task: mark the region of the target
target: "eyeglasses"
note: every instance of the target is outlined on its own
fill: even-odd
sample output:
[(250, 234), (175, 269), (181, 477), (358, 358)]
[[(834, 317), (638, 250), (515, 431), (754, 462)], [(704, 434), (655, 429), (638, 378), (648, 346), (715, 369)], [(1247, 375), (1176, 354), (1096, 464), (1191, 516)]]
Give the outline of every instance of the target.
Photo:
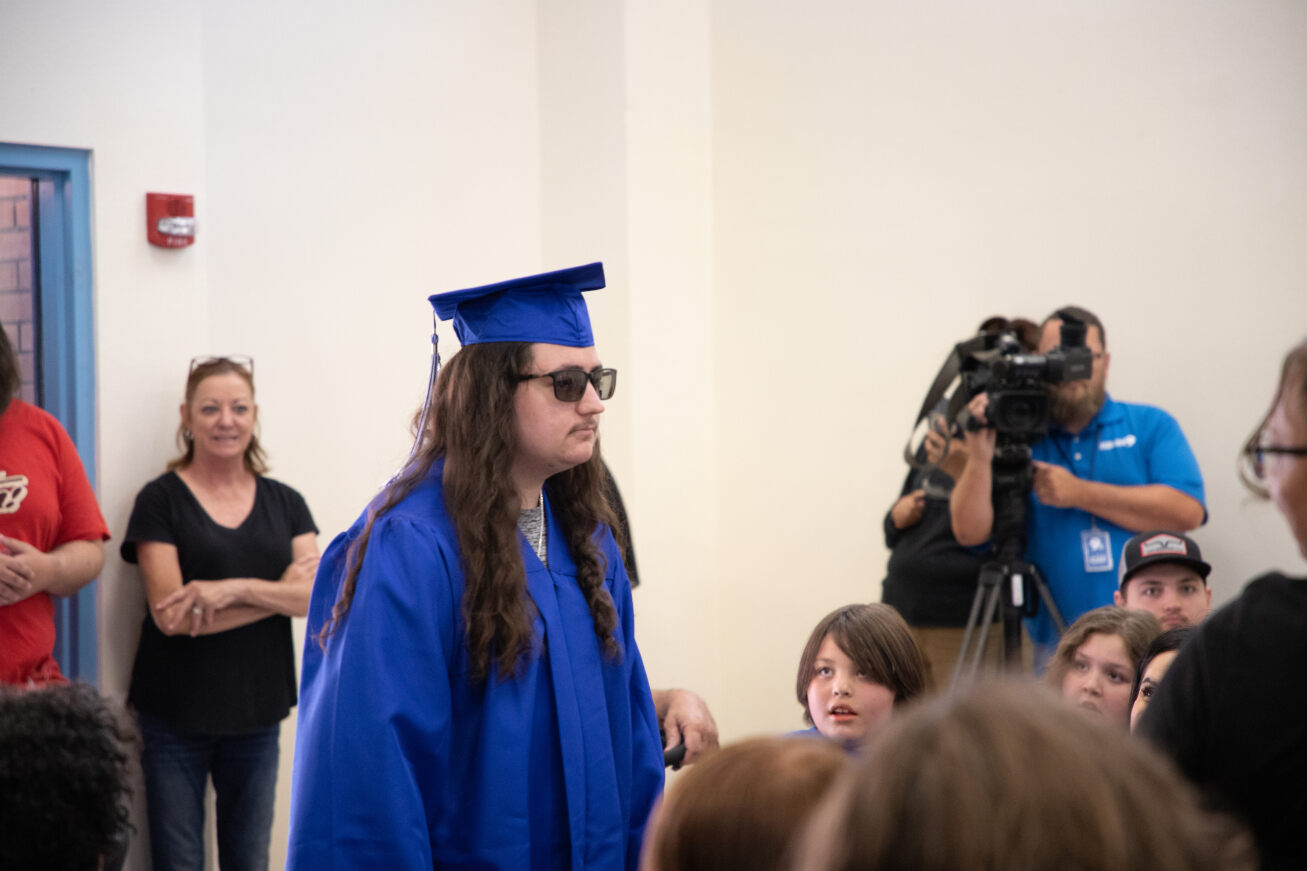
[(201, 366), (208, 366), (226, 363), (246, 370), (252, 379), (254, 371), (254, 361), (251, 356), (243, 355), (227, 355), (223, 356), (198, 356), (191, 358), (189, 366), (188, 376)]
[(578, 367), (572, 367), (538, 375), (526, 375), (518, 378), (518, 383), (539, 378), (552, 378), (555, 398), (565, 402), (577, 402), (583, 398), (587, 383), (593, 385), (600, 400), (608, 400), (614, 394), (617, 371), (611, 368), (597, 368), (588, 372)]
[(1293, 447), (1251, 444), (1245, 448), (1244, 454), (1254, 478), (1260, 482), (1266, 479), (1267, 455), (1307, 456), (1307, 447)]

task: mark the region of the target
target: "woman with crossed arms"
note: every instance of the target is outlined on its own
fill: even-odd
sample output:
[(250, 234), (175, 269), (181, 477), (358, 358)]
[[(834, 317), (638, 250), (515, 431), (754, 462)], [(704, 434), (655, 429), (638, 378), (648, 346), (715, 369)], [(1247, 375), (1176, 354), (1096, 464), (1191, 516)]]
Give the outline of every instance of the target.
[(155, 871), (203, 868), (204, 787), (211, 776), (215, 788), (219, 862), (224, 871), (267, 870), (278, 761), (280, 724), (298, 700), (290, 617), (305, 615), (318, 559), (317, 530), (304, 499), (292, 488), (266, 477), (267, 465), (257, 438), (252, 359), (221, 357), (192, 360), (177, 438), (184, 454), (168, 464), (168, 471), (145, 486), (137, 497), (121, 551), (125, 561), (139, 563), (149, 605), (135, 662), (129, 696), (141, 725), (151, 847)]

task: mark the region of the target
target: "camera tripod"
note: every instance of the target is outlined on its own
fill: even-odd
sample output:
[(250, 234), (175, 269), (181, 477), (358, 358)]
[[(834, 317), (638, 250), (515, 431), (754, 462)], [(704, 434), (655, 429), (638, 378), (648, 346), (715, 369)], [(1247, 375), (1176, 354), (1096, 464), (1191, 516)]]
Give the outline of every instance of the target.
[(951, 686), (959, 686), (961, 682), (974, 680), (983, 662), (990, 632), (1000, 611), (1003, 636), (1002, 668), (1015, 671), (1021, 668), (1021, 617), (1034, 615), (1040, 603), (1047, 609), (1060, 635), (1065, 629), (1065, 623), (1037, 566), (1025, 559), (1027, 499), (1033, 482), (1029, 444), (1006, 443), (1001, 432), (991, 467), (993, 476), (994, 544), (990, 558), (981, 567), (961, 649), (951, 679)]

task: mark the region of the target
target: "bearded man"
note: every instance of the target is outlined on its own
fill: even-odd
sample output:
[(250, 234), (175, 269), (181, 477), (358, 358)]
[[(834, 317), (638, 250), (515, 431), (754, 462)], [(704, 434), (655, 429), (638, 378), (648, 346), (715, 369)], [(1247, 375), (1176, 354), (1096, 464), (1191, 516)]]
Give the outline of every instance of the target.
[(461, 347), (439, 371), (423, 411), (411, 459), (349, 530), (331, 543), (320, 565), (309, 609), (291, 805), (287, 871), (364, 869), (494, 871), (635, 871), (647, 817), (664, 784), (657, 711), (635, 639), (633, 605), (599, 447), (599, 420), (616, 387), (617, 371), (601, 364), (583, 295), (605, 287), (603, 266), (593, 264), (430, 296), (439, 318), (452, 321)]
[[(1198, 464), (1176, 420), (1157, 407), (1114, 401), (1105, 391), (1110, 360), (1103, 325), (1095, 314), (1074, 305), (1055, 310), (1042, 324), (1039, 353), (1046, 353), (1060, 344), (1060, 330), (1064, 319), (1086, 324), (1086, 345), (1094, 356), (1091, 377), (1049, 386), (1051, 427), (1031, 448), (1033, 483), (1028, 505), (1026, 558), (1041, 569), (1058, 610), (1068, 624), (1095, 607), (1111, 604), (1118, 585), (1115, 555), (1134, 533), (1155, 529), (1192, 530), (1206, 521), (1203, 483)], [(994, 518), (991, 498), (995, 429), (983, 428), (965, 434), (969, 458), (949, 500), (954, 535), (963, 545), (978, 546), (990, 539)], [(1055, 648), (1059, 633), (1044, 606), (1026, 623), (1038, 670)], [(973, 398), (968, 410), (983, 424), (989, 396), (982, 393)]]

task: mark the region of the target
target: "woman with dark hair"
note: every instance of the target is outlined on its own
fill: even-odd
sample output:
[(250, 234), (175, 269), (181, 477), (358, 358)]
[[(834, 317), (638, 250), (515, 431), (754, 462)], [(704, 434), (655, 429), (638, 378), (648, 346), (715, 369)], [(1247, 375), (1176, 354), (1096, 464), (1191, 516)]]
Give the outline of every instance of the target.
[[(1302, 868), (1307, 848), (1307, 716), (1307, 685), (1301, 678), (1301, 664), (1307, 660), (1307, 579), (1273, 571), (1249, 582), (1238, 597), (1207, 619), (1177, 656), (1152, 703), (1139, 721), (1138, 732), (1163, 747), (1184, 773), (1246, 819), (1257, 837), (1265, 869)], [(1242, 454), (1241, 476), (1252, 493), (1272, 501), (1283, 516), (1303, 556), (1307, 558), (1307, 341), (1302, 341), (1285, 356), (1271, 405), (1249, 438)]]
[(592, 265), (431, 297), (439, 317), (452, 320), (462, 348), (438, 374), (409, 463), (325, 555), (310, 608), (295, 766), (288, 869), (327, 868), (630, 869), (637, 863), (646, 818), (662, 784), (663, 763), (654, 705), (634, 637), (630, 589), (616, 540), (598, 443), (598, 422), (617, 376), (600, 363), (581, 292), (604, 287), (602, 265)]
[(110, 536), (75, 446), (56, 418), (19, 398), (21, 379), (18, 360), (5, 328), (0, 324), (0, 684), (30, 686), (66, 682), (53, 655), (55, 640), (54, 605), (51, 596), (72, 596), (98, 574), (104, 562), (103, 541)]
[(256, 434), (258, 408), (254, 401), (253, 361), (239, 356), (191, 360), (177, 434), (181, 455), (169, 463), (167, 472), (146, 485), (137, 496), (121, 551), (124, 561), (138, 563), (148, 602), (129, 690), (143, 736), (142, 759), (154, 869), (195, 869), (204, 864), (204, 797), (210, 777), (215, 789), (219, 861), (223, 869), (267, 869), (279, 755), (280, 724), (297, 701), (291, 617), (305, 615), (317, 561), (316, 526), (301, 494), (266, 475), (266, 460)]
[(1184, 643), (1188, 641), (1194, 631), (1194, 626), (1181, 626), (1163, 632), (1151, 642), (1139, 662), (1130, 696), (1130, 729), (1134, 729), (1159, 687), (1164, 676)]
[(1129, 726), (1131, 685), (1139, 662), (1149, 644), (1162, 630), (1158, 619), (1146, 611), (1134, 611), (1114, 606), (1104, 606), (1088, 612), (1075, 621), (1061, 637), (1044, 678), (1046, 684), (1058, 691), (1065, 699), (1090, 715), (1123, 729)]

